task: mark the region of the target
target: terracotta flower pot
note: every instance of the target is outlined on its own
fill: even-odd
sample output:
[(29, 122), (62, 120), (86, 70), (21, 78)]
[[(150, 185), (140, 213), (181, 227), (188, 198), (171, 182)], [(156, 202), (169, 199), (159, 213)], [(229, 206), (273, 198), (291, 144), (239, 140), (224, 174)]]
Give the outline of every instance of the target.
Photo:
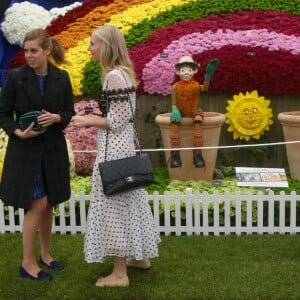
[[(289, 112), (283, 112), (278, 114), (278, 119), (282, 126), (284, 138), (286, 142), (293, 141), (300, 141), (300, 111), (293, 111)], [(286, 144), (286, 151), (290, 172), (292, 178), (300, 180), (300, 143), (294, 143), (292, 144)]]
[[(189, 180), (212, 180), (217, 158), (217, 149), (203, 149), (202, 154), (206, 164), (204, 168), (195, 168), (193, 164), (193, 155), (192, 150), (180, 150), (182, 165), (180, 168), (170, 168), (168, 162), (170, 155), (170, 151), (165, 151), (165, 156), (168, 168), (170, 178), (184, 181)], [(225, 121), (225, 114), (214, 112), (204, 112), (203, 133), (203, 140), (204, 142), (203, 147), (209, 147), (218, 146), (222, 126)], [(170, 113), (157, 115), (155, 121), (160, 127), (164, 149), (170, 149), (170, 132), (171, 126), (170, 117)], [(181, 148), (189, 148), (193, 147), (193, 123), (192, 118), (182, 118), (181, 125)]]

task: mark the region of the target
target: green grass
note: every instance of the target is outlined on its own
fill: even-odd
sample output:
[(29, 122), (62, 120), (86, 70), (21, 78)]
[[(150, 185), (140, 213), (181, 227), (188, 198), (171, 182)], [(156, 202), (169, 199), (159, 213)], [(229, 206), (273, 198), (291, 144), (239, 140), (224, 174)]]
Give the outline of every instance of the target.
[(52, 282), (37, 282), (19, 277), (18, 270), (21, 258), (21, 234), (0, 234), (0, 300), (34, 299), (85, 300), (100, 299), (157, 300), (170, 299), (175, 300), (208, 299), (300, 299), (300, 243), (299, 236), (277, 235), (263, 235), (206, 237), (200, 236), (162, 237), (162, 241), (159, 247), (160, 257), (152, 260), (152, 268), (147, 271), (129, 269), (130, 288), (96, 288), (94, 284), (97, 278), (108, 274), (111, 270), (111, 259), (102, 264), (88, 264), (84, 261), (83, 250), (83, 235), (65, 235), (55, 234), (52, 239), (53, 255), (65, 264), (65, 271), (53, 271), (54, 278)]

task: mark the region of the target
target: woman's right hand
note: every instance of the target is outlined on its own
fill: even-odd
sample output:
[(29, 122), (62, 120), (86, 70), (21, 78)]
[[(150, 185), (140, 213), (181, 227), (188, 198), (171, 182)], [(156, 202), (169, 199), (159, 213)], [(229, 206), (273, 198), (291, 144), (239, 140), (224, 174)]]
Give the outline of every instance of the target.
[(29, 127), (27, 127), (23, 132), (21, 129), (17, 128), (14, 132), (15, 135), (21, 139), (26, 139), (36, 137), (42, 134), (43, 134), (46, 129), (42, 131), (37, 131), (33, 130), (34, 124), (34, 122), (32, 122)]

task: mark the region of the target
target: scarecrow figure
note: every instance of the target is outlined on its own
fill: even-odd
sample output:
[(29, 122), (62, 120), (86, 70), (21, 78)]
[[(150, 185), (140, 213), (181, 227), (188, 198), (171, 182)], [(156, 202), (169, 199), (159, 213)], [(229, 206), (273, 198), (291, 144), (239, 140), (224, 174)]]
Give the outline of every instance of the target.
[[(202, 128), (203, 116), (203, 112), (199, 105), (199, 101), (200, 93), (208, 90), (209, 84), (213, 74), (217, 68), (219, 63), (219, 60), (215, 58), (211, 60), (207, 66), (203, 85), (200, 85), (199, 82), (194, 79), (194, 75), (198, 72), (200, 65), (195, 62), (191, 56), (182, 56), (175, 65), (175, 73), (179, 76), (180, 80), (174, 83), (172, 87), (172, 109), (170, 117), (172, 123), (171, 130), (171, 148), (173, 149), (180, 148), (180, 125), (182, 117), (192, 117), (194, 122), (193, 145), (194, 148), (201, 147), (203, 146), (203, 132)], [(170, 168), (176, 168), (181, 166), (180, 150), (172, 150), (170, 153)], [(193, 152), (193, 163), (196, 168), (201, 168), (205, 166), (205, 162), (200, 149), (195, 149)]]

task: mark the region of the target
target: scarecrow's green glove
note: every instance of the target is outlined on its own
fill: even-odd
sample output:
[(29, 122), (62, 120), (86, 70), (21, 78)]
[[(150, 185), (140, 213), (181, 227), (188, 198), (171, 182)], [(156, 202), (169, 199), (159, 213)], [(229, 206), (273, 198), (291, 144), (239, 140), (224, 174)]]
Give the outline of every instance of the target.
[(217, 58), (213, 58), (215, 59), (211, 59), (209, 63), (206, 68), (205, 79), (206, 80), (210, 81), (212, 77), (220, 62)]
[(171, 121), (176, 123), (180, 123), (181, 121), (181, 115), (179, 109), (177, 107), (173, 107), (172, 109), (171, 116)]

